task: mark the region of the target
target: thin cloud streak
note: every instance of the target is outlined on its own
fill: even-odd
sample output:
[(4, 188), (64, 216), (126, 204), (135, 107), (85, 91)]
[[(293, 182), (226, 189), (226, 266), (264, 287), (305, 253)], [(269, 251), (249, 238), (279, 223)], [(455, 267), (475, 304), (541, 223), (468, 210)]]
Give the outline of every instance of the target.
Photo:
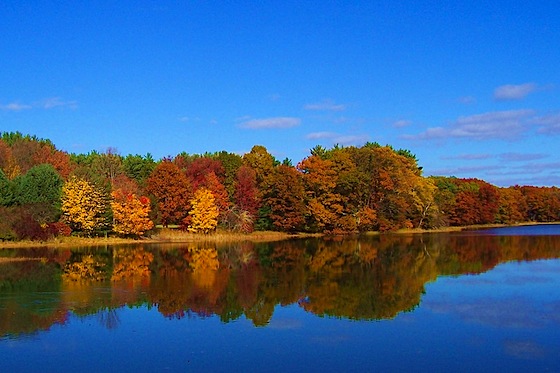
[(538, 153), (503, 153), (498, 156), (504, 161), (515, 162), (526, 161), (537, 160), (545, 158), (546, 158), (550, 155)]
[(254, 119), (243, 122), (239, 126), (246, 129), (260, 129), (283, 128), (289, 128), (297, 126), (301, 124), (301, 119), (293, 117), (274, 117), (272, 118)]
[(526, 118), (534, 114), (534, 110), (523, 109), (517, 110), (491, 112), (464, 117), (460, 117), (448, 127), (432, 127), (421, 133), (416, 135), (403, 135), (402, 138), (412, 140), (426, 140), (452, 138), (461, 138), (479, 140), (488, 140), (492, 139), (511, 140), (518, 137), (527, 130), (526, 122)]
[(16, 112), (24, 110), (39, 109), (49, 110), (55, 108), (64, 108), (64, 107), (73, 109), (77, 108), (77, 101), (65, 101), (58, 97), (51, 97), (29, 104), (22, 104), (17, 102), (13, 102), (5, 105), (0, 105), (0, 110), (7, 111), (11, 111)]
[(490, 154), (460, 154), (462, 155), (452, 156), (444, 156), (440, 158), (443, 160), (478, 160), (489, 159), (494, 158), (494, 156)]
[(465, 96), (457, 98), (457, 102), (458, 102), (464, 105), (469, 105), (474, 104), (478, 101), (477, 100), (475, 97), (471, 96)]
[(408, 120), (400, 119), (402, 120), (398, 120), (393, 123), (393, 127), (397, 128), (401, 128), (406, 127), (412, 124), (412, 121)]
[(338, 134), (331, 132), (316, 132), (312, 133), (309, 133), (306, 137), (306, 139), (329, 139), (338, 136)]
[(33, 107), (30, 105), (13, 102), (5, 105), (0, 105), (0, 109), (4, 111), (12, 111), (16, 112), (19, 111), (32, 109)]
[(532, 83), (524, 83), (526, 84), (514, 85), (510, 84), (497, 87), (494, 91), (494, 99), (498, 101), (519, 100), (524, 98), (537, 89), (536, 84)]
[(347, 109), (347, 106), (343, 104), (337, 104), (335, 103), (331, 100), (323, 100), (322, 102), (316, 103), (306, 104), (304, 107), (305, 110), (316, 111), (343, 111)]
[(556, 113), (558, 114), (553, 114), (542, 116), (536, 118), (531, 122), (539, 126), (537, 132), (543, 134), (557, 135), (560, 134), (560, 113)]
[(307, 135), (305, 139), (313, 140), (328, 139), (332, 144), (347, 145), (360, 145), (365, 143), (370, 140), (368, 135), (342, 135), (337, 133), (331, 132), (315, 132)]

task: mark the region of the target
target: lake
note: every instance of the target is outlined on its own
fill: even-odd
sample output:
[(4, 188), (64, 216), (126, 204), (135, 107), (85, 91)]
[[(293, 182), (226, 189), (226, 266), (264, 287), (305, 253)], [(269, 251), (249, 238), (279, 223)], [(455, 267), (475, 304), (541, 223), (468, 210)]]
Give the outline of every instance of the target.
[(63, 249), (0, 249), (0, 372), (198, 371), (226, 372), (235, 371), (342, 371), (521, 372), (560, 371), (560, 225), (544, 225), (462, 232), (292, 240), (272, 243), (142, 245)]

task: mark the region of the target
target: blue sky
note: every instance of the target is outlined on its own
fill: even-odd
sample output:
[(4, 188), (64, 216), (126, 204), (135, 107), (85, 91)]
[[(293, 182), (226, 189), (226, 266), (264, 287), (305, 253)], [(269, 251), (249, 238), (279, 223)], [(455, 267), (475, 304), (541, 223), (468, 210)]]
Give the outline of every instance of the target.
[(290, 158), (294, 164), (305, 158), (314, 145), (363, 145), (367, 140), (413, 151), (426, 174), (481, 178), (499, 186), (520, 185), (560, 185), (560, 26), (560, 6), (557, 1), (417, 1), (413, 2), (375, 1), (75, 1), (64, 2), (3, 0), (0, 4), (0, 131), (17, 131), (51, 139), (59, 149), (78, 154), (115, 147), (121, 155), (150, 153), (157, 159), (184, 151), (191, 153), (225, 150), (242, 154), (255, 145), (263, 145), (279, 159)]

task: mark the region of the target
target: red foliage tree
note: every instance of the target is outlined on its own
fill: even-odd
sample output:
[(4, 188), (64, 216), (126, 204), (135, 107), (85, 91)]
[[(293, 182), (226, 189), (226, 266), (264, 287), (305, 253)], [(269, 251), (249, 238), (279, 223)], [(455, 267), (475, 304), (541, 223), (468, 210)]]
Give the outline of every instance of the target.
[(189, 179), (194, 190), (197, 190), (201, 186), (205, 184), (206, 180), (206, 176), (211, 173), (214, 173), (217, 178), (222, 182), (224, 175), (224, 170), (222, 165), (220, 161), (207, 157), (200, 157), (195, 159), (191, 162), (186, 164), (186, 175)]
[(247, 166), (241, 166), (238, 171), (235, 186), (235, 202), (238, 208), (242, 211), (247, 211), (253, 218), (257, 216), (258, 210), (260, 206), (260, 201), (256, 178), (256, 172), (251, 168)]
[(214, 202), (221, 216), (223, 217), (230, 207), (230, 203), (227, 191), (214, 172), (212, 171), (206, 175), (203, 187), (204, 187), (211, 191), (214, 197)]
[(192, 190), (189, 181), (183, 172), (173, 163), (169, 160), (164, 160), (156, 167), (150, 176), (147, 181), (147, 191), (154, 196), (157, 205), (158, 217), (161, 223), (165, 226), (172, 224), (181, 224), (183, 220), (187, 217), (190, 209), (190, 200), (192, 196)]

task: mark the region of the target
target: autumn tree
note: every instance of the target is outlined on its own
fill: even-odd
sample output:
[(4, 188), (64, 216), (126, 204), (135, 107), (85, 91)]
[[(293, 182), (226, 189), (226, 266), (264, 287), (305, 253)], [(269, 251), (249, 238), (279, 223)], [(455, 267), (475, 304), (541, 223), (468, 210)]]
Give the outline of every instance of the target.
[(191, 185), (185, 175), (171, 160), (167, 159), (161, 162), (154, 170), (147, 181), (147, 191), (152, 194), (155, 198), (159, 220), (165, 227), (171, 224), (182, 224), (183, 219), (188, 216), (188, 212), (190, 208)]
[(66, 223), (75, 231), (80, 231), (89, 235), (101, 228), (106, 224), (106, 212), (108, 208), (108, 199), (101, 188), (86, 180), (75, 177), (71, 177), (64, 185), (62, 191), (62, 216), (61, 220)]
[(526, 216), (527, 206), (526, 201), (519, 187), (511, 187), (507, 188), (499, 188), (499, 207), (496, 216), (496, 222), (501, 223), (509, 224), (521, 222), (526, 220)]
[(195, 192), (191, 202), (192, 209), (188, 212), (191, 218), (188, 229), (191, 232), (197, 233), (201, 232), (206, 234), (215, 229), (218, 222), (219, 210), (215, 203), (215, 198), (211, 191), (205, 188), (200, 188)]
[(153, 222), (149, 219), (150, 207), (150, 202), (148, 198), (143, 196), (138, 197), (134, 194), (126, 192), (120, 189), (118, 189), (112, 192), (112, 198), (111, 205), (113, 213), (113, 230), (117, 233), (127, 236), (141, 236), (147, 231), (153, 228)]
[(70, 175), (75, 167), (72, 163), (69, 154), (65, 152), (58, 150), (53, 144), (45, 143), (41, 144), (34, 155), (34, 160), (36, 164), (51, 164), (65, 181)]
[(237, 173), (239, 169), (243, 164), (243, 160), (241, 156), (237, 154), (224, 151), (219, 152), (211, 155), (212, 158), (218, 160), (222, 165), (224, 172), (224, 176), (222, 182), (228, 193), (230, 200), (233, 201), (235, 192), (235, 184)]
[(549, 188), (532, 186), (525, 186), (520, 188), (521, 191), (525, 198), (527, 206), (527, 220), (532, 221), (545, 222), (560, 221), (560, 189), (556, 187)]
[(191, 183), (193, 190), (197, 189), (201, 186), (205, 186), (206, 180), (208, 175), (212, 173), (221, 181), (224, 176), (224, 170), (222, 165), (220, 161), (211, 158), (207, 156), (198, 156), (191, 161), (186, 163), (186, 169), (185, 171), (188, 178)]
[(260, 199), (257, 186), (256, 173), (253, 169), (247, 166), (242, 166), (238, 169), (235, 186), (235, 203), (240, 211), (247, 211), (254, 219), (257, 215), (260, 204)]
[(209, 172), (205, 177), (203, 185), (205, 188), (211, 191), (214, 197), (216, 207), (218, 208), (219, 214), (219, 221), (224, 221), (231, 205), (227, 191), (224, 186), (214, 172)]
[(274, 169), (279, 163), (274, 156), (270, 154), (264, 146), (256, 145), (251, 150), (251, 151), (243, 156), (243, 164), (250, 167), (255, 171), (257, 183), (261, 192), (265, 192), (270, 184), (270, 178)]
[(92, 167), (97, 175), (101, 177), (104, 182), (108, 183), (112, 189), (116, 177), (124, 173), (123, 160), (115, 148), (110, 147), (104, 152), (95, 157), (92, 163)]
[(72, 171), (73, 166), (70, 160), (70, 156), (65, 152), (58, 150), (50, 140), (41, 139), (35, 136), (24, 135), (18, 132), (6, 132), (1, 134), (0, 139), (0, 169), (3, 169), (7, 177), (12, 179), (19, 175), (24, 174), (33, 167), (42, 164), (51, 164), (65, 180)]
[(306, 209), (305, 202), (305, 191), (300, 173), (293, 167), (289, 167), (284, 165), (280, 165), (275, 170), (270, 181), (271, 185), (264, 197), (264, 204), (270, 208), (269, 218), (270, 218), (274, 227), (279, 230), (294, 232), (302, 229), (304, 225)]
[(17, 162), (12, 153), (11, 147), (9, 146), (7, 142), (0, 138), (0, 170), (2, 170), (7, 178), (10, 180), (14, 179), (17, 176), (21, 174), (21, 170)]
[(411, 192), (411, 203), (409, 209), (409, 215), (415, 227), (420, 228), (432, 228), (436, 226), (438, 208), (435, 202), (436, 187), (430, 178), (416, 177), (413, 183), (413, 188)]
[(319, 230), (331, 233), (340, 233), (349, 230), (357, 229), (354, 223), (350, 228), (344, 222), (345, 208), (344, 204), (345, 200), (343, 196), (336, 192), (336, 188), (338, 177), (332, 161), (318, 156), (312, 155), (298, 164), (298, 169), (302, 172), (304, 184), (309, 200), (307, 204), (308, 208), (307, 214), (313, 219), (312, 224), (316, 226)]

